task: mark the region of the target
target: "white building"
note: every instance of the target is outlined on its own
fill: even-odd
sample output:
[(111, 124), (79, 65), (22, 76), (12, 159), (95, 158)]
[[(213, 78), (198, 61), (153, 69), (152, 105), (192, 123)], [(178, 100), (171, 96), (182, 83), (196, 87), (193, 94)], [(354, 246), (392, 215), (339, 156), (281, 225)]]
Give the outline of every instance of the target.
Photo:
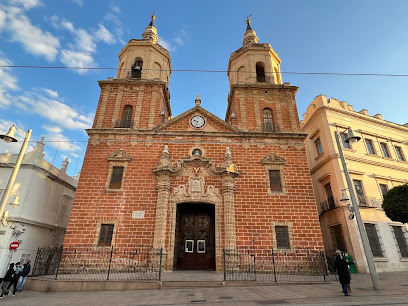
[[(62, 245), (78, 181), (66, 174), (68, 163), (65, 159), (60, 170), (44, 159), (44, 147), (43, 138), (32, 151), (25, 155), (7, 203), (5, 211), (8, 211), (7, 226), (0, 225), (0, 272), (2, 278), (10, 262), (24, 262), (29, 258), (33, 265), (38, 247), (54, 244)], [(17, 158), (17, 154), (0, 154), (0, 199), (6, 187)], [(18, 193), (20, 205), (14, 209), (9, 204), (14, 201)], [(10, 250), (10, 244), (16, 241), (20, 243), (19, 247), (15, 250)]]

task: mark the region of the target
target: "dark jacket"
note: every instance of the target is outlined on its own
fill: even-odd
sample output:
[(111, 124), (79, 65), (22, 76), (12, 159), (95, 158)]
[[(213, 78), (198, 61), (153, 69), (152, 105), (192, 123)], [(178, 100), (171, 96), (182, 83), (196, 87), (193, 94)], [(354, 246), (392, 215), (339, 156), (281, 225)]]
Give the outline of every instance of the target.
[(340, 283), (343, 284), (349, 284), (350, 282), (350, 274), (348, 268), (349, 265), (353, 264), (352, 262), (348, 262), (344, 259), (339, 256), (337, 256), (335, 261), (334, 263), (334, 267), (335, 271), (337, 271), (339, 278)]
[(31, 269), (31, 265), (28, 263), (29, 264), (24, 264), (24, 267), (22, 273), (21, 271), (21, 276), (25, 277), (29, 274)]
[(10, 264), (10, 268), (9, 269), (6, 273), (6, 274), (3, 279), (3, 281), (11, 281), (14, 275), (14, 264)]

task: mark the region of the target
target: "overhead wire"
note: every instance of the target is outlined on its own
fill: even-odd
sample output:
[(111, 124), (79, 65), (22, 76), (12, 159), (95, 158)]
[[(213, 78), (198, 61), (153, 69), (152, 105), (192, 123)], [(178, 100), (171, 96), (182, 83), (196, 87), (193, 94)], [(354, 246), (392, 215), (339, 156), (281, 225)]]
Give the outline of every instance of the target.
[[(378, 73), (354, 73), (332, 72), (306, 72), (284, 71), (274, 71), (272, 72), (265, 72), (265, 74), (282, 74), (305, 75), (324, 75), (347, 76), (371, 76), (394, 77), (408, 77), (408, 74), (400, 74)], [(131, 69), (127, 68), (98, 67), (87, 67), (53, 66), (45, 66), (23, 65), (0, 65), (0, 68), (21, 68), (44, 69), (57, 69), (80, 70), (114, 70), (131, 71)], [(192, 69), (149, 69), (145, 68), (142, 70), (153, 71), (160, 71), (183, 72), (192, 72), (215, 73), (227, 73), (231, 72), (244, 73), (253, 73), (253, 71), (249, 71), (221, 70)]]

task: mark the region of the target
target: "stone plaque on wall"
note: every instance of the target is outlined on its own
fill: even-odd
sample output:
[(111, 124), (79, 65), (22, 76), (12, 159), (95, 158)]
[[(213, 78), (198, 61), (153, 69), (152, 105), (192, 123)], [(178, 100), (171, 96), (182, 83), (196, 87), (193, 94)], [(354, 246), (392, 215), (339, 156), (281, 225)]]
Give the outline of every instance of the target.
[(135, 219), (143, 219), (145, 214), (145, 212), (143, 211), (133, 211), (132, 214), (132, 218)]

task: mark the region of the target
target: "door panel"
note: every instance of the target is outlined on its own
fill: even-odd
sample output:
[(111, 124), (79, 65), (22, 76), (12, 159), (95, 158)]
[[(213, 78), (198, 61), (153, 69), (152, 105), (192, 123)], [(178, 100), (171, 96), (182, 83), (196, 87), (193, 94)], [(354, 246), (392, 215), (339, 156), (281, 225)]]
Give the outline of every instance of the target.
[(215, 258), (214, 219), (210, 213), (190, 213), (186, 212), (181, 214), (180, 223), (180, 229), (178, 250), (177, 269), (184, 270), (214, 270), (215, 266)]

